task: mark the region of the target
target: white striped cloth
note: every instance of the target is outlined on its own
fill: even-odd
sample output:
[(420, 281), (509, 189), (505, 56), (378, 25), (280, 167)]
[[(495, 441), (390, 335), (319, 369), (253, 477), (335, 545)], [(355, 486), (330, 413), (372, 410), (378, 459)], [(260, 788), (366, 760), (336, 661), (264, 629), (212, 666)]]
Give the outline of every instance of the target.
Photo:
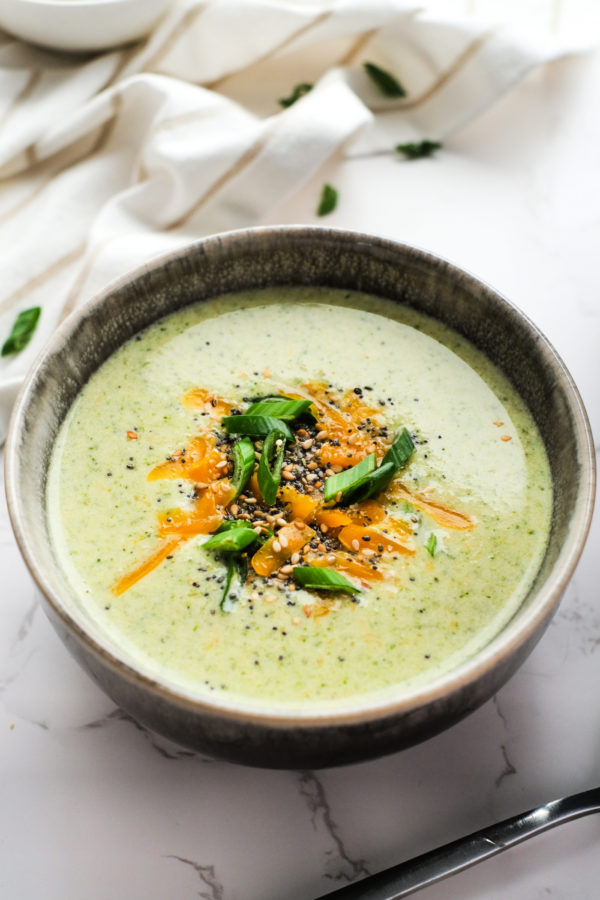
[[(177, 5), (144, 44), (82, 60), (39, 50), (4, 36), (0, 41), (0, 343), (8, 334), (19, 310), (41, 305), (41, 321), (31, 344), (19, 354), (0, 359), (0, 443), (18, 385), (44, 341), (66, 314), (117, 277), (153, 257), (208, 234), (258, 223), (286, 196), (294, 192), (340, 147), (350, 154), (390, 151), (400, 142), (426, 138), (443, 140), (493, 103), (532, 68), (568, 51), (548, 41), (527, 39), (468, 20), (441, 21), (397, 0), (188, 0)], [(365, 74), (363, 63), (369, 60), (394, 73), (406, 89), (407, 97), (387, 100)], [(314, 84), (313, 90), (285, 110), (277, 103), (300, 81)]]

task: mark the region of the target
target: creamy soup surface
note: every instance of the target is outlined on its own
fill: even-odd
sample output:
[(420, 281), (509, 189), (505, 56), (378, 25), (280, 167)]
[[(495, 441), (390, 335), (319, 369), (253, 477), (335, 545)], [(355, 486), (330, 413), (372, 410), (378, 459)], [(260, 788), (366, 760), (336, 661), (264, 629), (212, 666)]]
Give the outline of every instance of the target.
[[(357, 293), (307, 288), (280, 288), (227, 296), (193, 306), (156, 323), (119, 349), (94, 375), (76, 399), (59, 433), (49, 472), (50, 527), (57, 556), (87, 615), (140, 666), (196, 693), (219, 693), (288, 706), (335, 700), (342, 704), (366, 692), (410, 690), (459, 665), (496, 635), (520, 605), (541, 563), (549, 533), (552, 493), (547, 457), (532, 418), (506, 379), (476, 349), (437, 322), (392, 303)], [(222, 427), (223, 415), (243, 413), (254, 398), (267, 396), (314, 398), (313, 414), (289, 424), (297, 442), (286, 442), (281, 487), (275, 506), (266, 508), (256, 491), (256, 472), (235, 503), (227, 505), (226, 485), (231, 483), (233, 435)], [(375, 450), (379, 466), (386, 448), (405, 427), (415, 449), (384, 491), (361, 504), (323, 503), (325, 481)], [(245, 551), (249, 574), (242, 585), (237, 567), (224, 603), (228, 555), (203, 548), (211, 533), (197, 530), (210, 491), (218, 502), (212, 532), (223, 519), (248, 523), (280, 553), (265, 576), (252, 567), (258, 544)], [(338, 572), (359, 592), (304, 589), (294, 576), (294, 566), (307, 564)], [(288, 551), (272, 542), (295, 522), (299, 523)], [(262, 439), (252, 438), (258, 459)], [(347, 421), (347, 436), (334, 428)]]

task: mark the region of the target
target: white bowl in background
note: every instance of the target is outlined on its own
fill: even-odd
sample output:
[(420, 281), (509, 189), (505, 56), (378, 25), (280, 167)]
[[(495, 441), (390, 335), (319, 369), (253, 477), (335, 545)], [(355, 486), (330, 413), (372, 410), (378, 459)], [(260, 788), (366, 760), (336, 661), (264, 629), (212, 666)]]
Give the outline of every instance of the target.
[(173, 4), (174, 0), (0, 0), (0, 27), (19, 38), (52, 49), (75, 52), (87, 52), (111, 48), (137, 40), (145, 36)]

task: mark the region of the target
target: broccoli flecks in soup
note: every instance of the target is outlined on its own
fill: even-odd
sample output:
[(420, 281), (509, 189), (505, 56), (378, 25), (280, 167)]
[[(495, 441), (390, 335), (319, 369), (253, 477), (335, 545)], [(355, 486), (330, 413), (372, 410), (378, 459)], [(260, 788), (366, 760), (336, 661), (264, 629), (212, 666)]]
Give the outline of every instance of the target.
[(218, 692), (286, 706), (333, 700), (344, 702), (367, 692), (408, 690), (432, 680), (468, 659), (501, 629), (520, 606), (544, 557), (553, 499), (547, 459), (533, 420), (507, 380), (470, 344), (438, 323), (400, 306), (360, 294), (322, 289), (284, 288), (230, 295), (188, 308), (153, 325), (123, 346), (95, 373), (76, 399), (59, 433), (48, 478), (50, 525), (56, 552), (87, 616), (139, 666), (197, 693)]

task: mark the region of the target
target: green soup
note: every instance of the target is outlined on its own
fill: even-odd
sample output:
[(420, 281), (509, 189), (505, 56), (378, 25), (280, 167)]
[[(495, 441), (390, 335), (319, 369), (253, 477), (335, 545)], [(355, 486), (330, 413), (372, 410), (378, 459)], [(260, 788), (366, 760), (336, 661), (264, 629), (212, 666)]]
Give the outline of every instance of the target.
[[(549, 533), (552, 493), (548, 461), (532, 418), (508, 381), (466, 341), (437, 322), (394, 304), (360, 294), (321, 289), (290, 288), (231, 295), (193, 306), (155, 324), (120, 348), (93, 376), (74, 402), (56, 441), (48, 483), (51, 534), (59, 561), (88, 614), (130, 658), (173, 683), (198, 692), (217, 692), (289, 706), (343, 699), (386, 689), (401, 692), (431, 680), (466, 660), (499, 632), (521, 604), (541, 563)], [(204, 548), (208, 532), (174, 536), (168, 529), (183, 527), (217, 477), (231, 476), (232, 443), (222, 426), (223, 411), (244, 412), (253, 398), (276, 395), (307, 397), (317, 384), (331, 415), (348, 419), (348, 435), (335, 442), (318, 416), (290, 424), (297, 442), (286, 442), (281, 484), (310, 500), (315, 509), (303, 518), (311, 542), (265, 577), (252, 566), (258, 545), (246, 551), (249, 577), (222, 608), (228, 557)], [(323, 515), (323, 489), (346, 451), (350, 467), (374, 438), (378, 465), (385, 448), (404, 427), (411, 435), (416, 449), (383, 494), (370, 499), (384, 511), (383, 521), (353, 520), (352, 526), (318, 526), (314, 510)], [(274, 508), (265, 509), (247, 486), (237, 502), (219, 508), (226, 521), (241, 515), (272, 544), (288, 521), (302, 521), (280, 494)], [(306, 590), (293, 577), (297, 559), (340, 571), (359, 592)], [(203, 439), (225, 460), (217, 470), (191, 469), (184, 463)], [(332, 507), (344, 516), (357, 513), (340, 498)], [(325, 443), (336, 461), (323, 460)], [(125, 589), (123, 579), (137, 573)], [(254, 438), (257, 459), (262, 444)]]

